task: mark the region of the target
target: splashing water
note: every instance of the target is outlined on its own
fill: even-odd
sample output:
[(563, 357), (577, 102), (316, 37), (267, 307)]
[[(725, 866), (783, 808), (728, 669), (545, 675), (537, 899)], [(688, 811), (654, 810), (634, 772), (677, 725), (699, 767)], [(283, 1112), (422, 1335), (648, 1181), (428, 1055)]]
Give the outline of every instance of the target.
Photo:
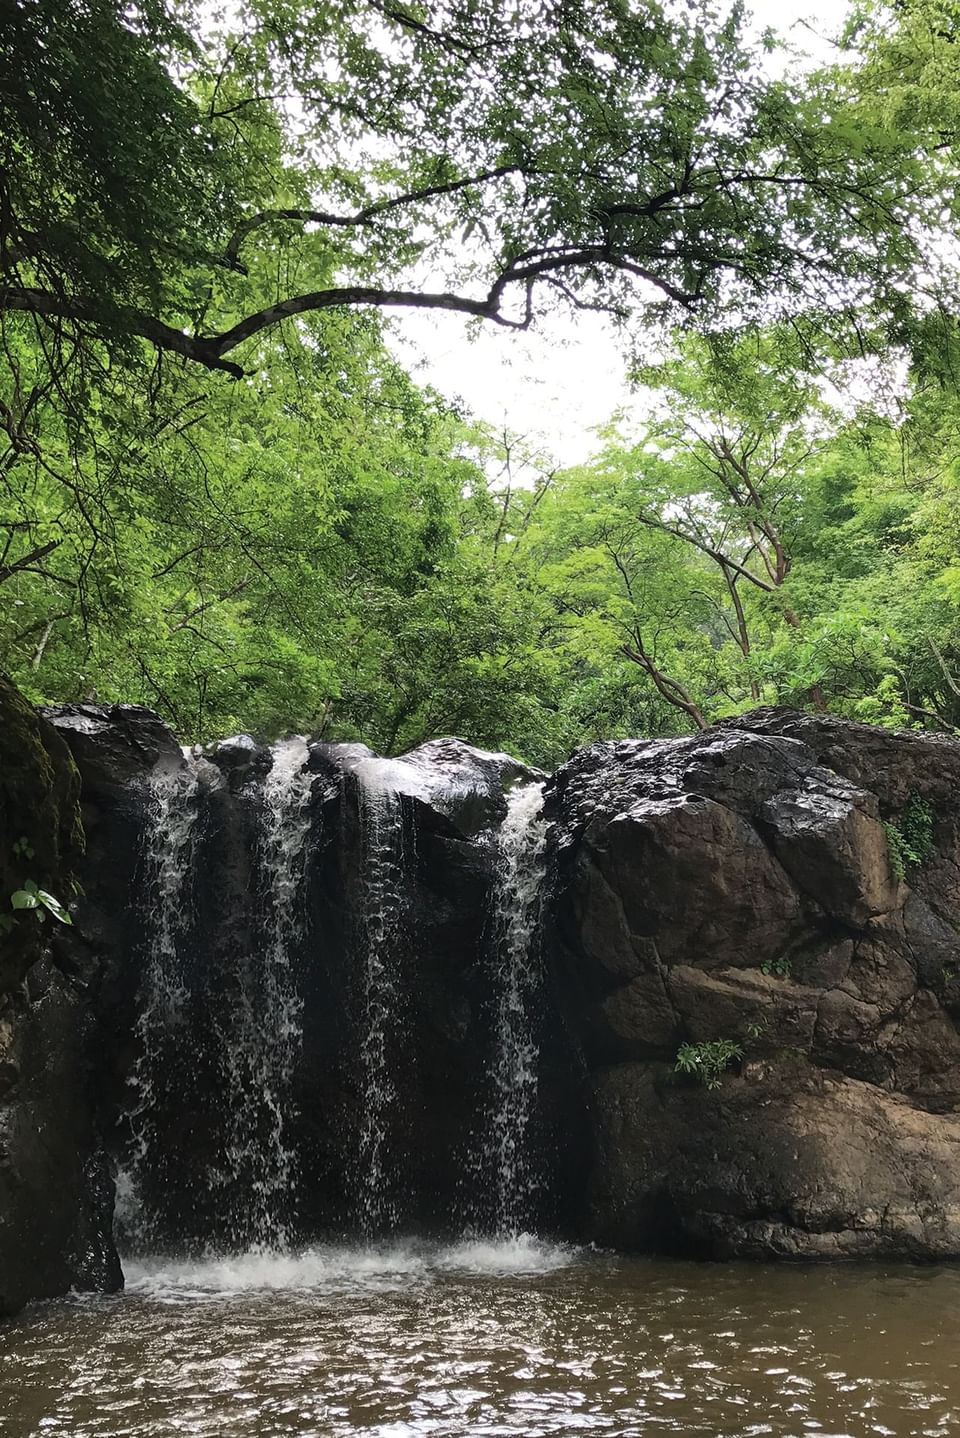
[(174, 1067), (183, 1059), (177, 1048), (187, 1022), (188, 991), (182, 963), (182, 940), (189, 924), (191, 905), (191, 864), (197, 808), (197, 781), (189, 768), (157, 776), (151, 783), (144, 851), (143, 881), (148, 925), (135, 1033), (139, 1050), (127, 1081), (134, 1094), (128, 1117), (132, 1139), (128, 1160), (117, 1176), (116, 1220), (121, 1241), (140, 1252), (155, 1240), (158, 1217), (144, 1190), (148, 1170), (161, 1173), (169, 1158), (157, 1140), (154, 1115)]
[(537, 1099), (539, 1048), (537, 1044), (533, 1003), (541, 982), (539, 931), (544, 870), (543, 855), (548, 825), (542, 816), (543, 784), (531, 784), (512, 790), (507, 799), (508, 811), (498, 835), (499, 853), (493, 897), (493, 934), (496, 993), (493, 1054), (490, 1074), (493, 1090), (489, 1112), (482, 1167), (493, 1174), (494, 1233), (518, 1238), (529, 1224), (531, 1200), (537, 1184), (528, 1152), (528, 1132)]
[(273, 749), (273, 764), (263, 786), (263, 807), (258, 850), (263, 906), (253, 952), (241, 975), (241, 986), (222, 1041), (225, 1122), (223, 1161), (211, 1170), (211, 1182), (243, 1195), (243, 1213), (238, 1219), (234, 1240), (260, 1250), (283, 1250), (289, 1244), (297, 1163), (286, 1133), (293, 1113), (292, 1086), (302, 1042), (301, 1004), (293, 958), (305, 935), (304, 882), (311, 822), (312, 775), (304, 768), (309, 755), (306, 740), (299, 737), (279, 742)]
[(147, 1295), (167, 1303), (188, 1302), (203, 1298), (230, 1298), (246, 1293), (314, 1291), (320, 1293), (407, 1291), (413, 1285), (430, 1283), (444, 1275), (474, 1275), (482, 1278), (549, 1274), (581, 1261), (583, 1250), (522, 1235), (508, 1240), (469, 1241), (444, 1244), (429, 1241), (399, 1240), (366, 1246), (314, 1245), (294, 1253), (255, 1253), (184, 1260), (146, 1257), (125, 1265), (126, 1294)]
[(361, 1008), (360, 1070), (361, 1108), (356, 1180), (358, 1210), (363, 1231), (367, 1236), (395, 1227), (399, 1217), (395, 1175), (391, 1170), (387, 1151), (398, 1104), (398, 1095), (392, 1060), (398, 1031), (400, 1001), (399, 964), (404, 942), (408, 861), (406, 829), (402, 801), (392, 773), (384, 768), (384, 760), (361, 763), (356, 769), (363, 858), (359, 921)]

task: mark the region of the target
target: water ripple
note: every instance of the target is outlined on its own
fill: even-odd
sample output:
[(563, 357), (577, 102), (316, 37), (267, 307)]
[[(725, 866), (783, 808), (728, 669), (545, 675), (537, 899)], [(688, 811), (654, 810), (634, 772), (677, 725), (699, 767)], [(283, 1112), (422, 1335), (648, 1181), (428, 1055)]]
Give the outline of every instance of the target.
[(189, 1264), (157, 1259), (129, 1269), (127, 1294), (40, 1305), (0, 1329), (0, 1433), (5, 1438), (440, 1438), (672, 1438), (901, 1438), (959, 1431), (960, 1366), (954, 1338), (960, 1324), (960, 1273), (951, 1270), (799, 1269), (633, 1262), (520, 1238), (508, 1244), (463, 1243), (446, 1247), (409, 1243), (377, 1248), (316, 1247), (296, 1257), (259, 1254)]

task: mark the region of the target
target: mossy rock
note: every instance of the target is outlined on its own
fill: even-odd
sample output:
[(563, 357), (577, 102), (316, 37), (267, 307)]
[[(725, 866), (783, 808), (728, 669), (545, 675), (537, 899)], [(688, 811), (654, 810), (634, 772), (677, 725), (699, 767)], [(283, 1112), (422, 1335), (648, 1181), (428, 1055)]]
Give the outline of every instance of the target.
[(69, 749), (54, 727), (39, 715), (8, 678), (0, 674), (0, 915), (13, 919), (12, 926), (0, 926), (0, 997), (16, 986), (43, 951), (46, 929), (34, 911), (14, 913), (10, 896), (30, 879), (65, 902), (72, 889), (75, 868), (85, 848), (79, 808), (80, 778)]

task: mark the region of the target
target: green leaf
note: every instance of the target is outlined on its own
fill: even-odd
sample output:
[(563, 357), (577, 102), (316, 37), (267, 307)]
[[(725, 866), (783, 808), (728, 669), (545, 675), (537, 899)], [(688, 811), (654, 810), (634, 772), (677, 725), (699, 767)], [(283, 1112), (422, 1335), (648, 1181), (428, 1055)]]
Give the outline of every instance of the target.
[(40, 889), (37, 893), (38, 900), (53, 917), (63, 924), (72, 924), (72, 917), (59, 901), (47, 891)]

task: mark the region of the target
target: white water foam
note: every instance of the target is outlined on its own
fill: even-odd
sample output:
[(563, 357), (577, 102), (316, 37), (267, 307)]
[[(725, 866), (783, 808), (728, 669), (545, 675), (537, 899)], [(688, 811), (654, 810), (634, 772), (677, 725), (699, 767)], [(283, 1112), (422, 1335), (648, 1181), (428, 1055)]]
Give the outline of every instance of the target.
[(176, 1260), (164, 1257), (135, 1259), (124, 1263), (126, 1293), (165, 1302), (185, 1302), (228, 1298), (251, 1293), (310, 1292), (335, 1293), (390, 1290), (452, 1277), (519, 1277), (549, 1274), (577, 1263), (582, 1251), (571, 1246), (551, 1243), (531, 1235), (521, 1235), (502, 1241), (464, 1240), (447, 1246), (413, 1241), (356, 1247), (330, 1245), (311, 1247), (299, 1253), (251, 1252), (236, 1256), (215, 1256), (193, 1260)]
[(550, 1273), (570, 1266), (576, 1261), (581, 1250), (570, 1246), (548, 1241), (532, 1234), (521, 1233), (500, 1239), (467, 1239), (438, 1251), (434, 1258), (435, 1266), (444, 1271), (480, 1276), (485, 1275), (502, 1276)]
[(374, 755), (360, 759), (351, 766), (352, 770), (361, 786), (367, 793), (378, 794), (388, 793), (396, 795), (401, 794), (427, 800), (430, 793), (429, 786), (418, 769), (402, 760), (385, 758)]

